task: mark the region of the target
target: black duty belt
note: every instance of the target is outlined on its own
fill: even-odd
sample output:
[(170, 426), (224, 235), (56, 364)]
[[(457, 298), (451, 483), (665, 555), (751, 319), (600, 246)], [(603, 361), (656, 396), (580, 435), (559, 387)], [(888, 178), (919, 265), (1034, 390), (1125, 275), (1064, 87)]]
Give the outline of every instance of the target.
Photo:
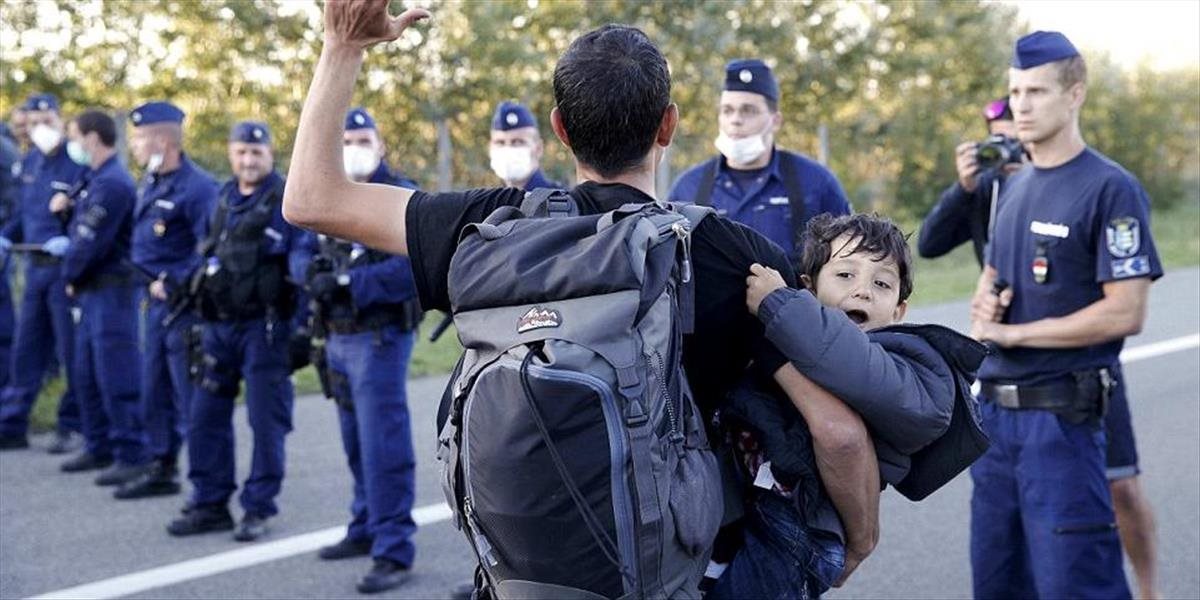
[(52, 266), (56, 266), (62, 264), (62, 258), (48, 254), (39, 252), (30, 253), (30, 260), (31, 264), (41, 267)]
[(987, 399), (1005, 408), (1014, 409), (1038, 409), (1047, 410), (1068, 408), (1074, 404), (1077, 388), (1074, 382), (1065, 381), (1060, 383), (1037, 385), (998, 384), (985, 382), (981, 383), (982, 395)]

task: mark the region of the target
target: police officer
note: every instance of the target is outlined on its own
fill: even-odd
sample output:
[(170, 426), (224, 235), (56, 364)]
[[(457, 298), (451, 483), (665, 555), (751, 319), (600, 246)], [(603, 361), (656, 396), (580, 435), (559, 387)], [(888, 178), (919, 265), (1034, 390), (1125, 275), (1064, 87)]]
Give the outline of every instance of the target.
[(117, 158), (115, 120), (99, 110), (88, 110), (69, 122), (67, 152), (74, 161), (90, 169), (69, 196), (74, 208), (67, 235), (53, 237), (45, 243), (46, 252), (63, 258), (62, 270), (68, 294), (77, 299), (81, 314), (77, 329), (74, 367), (87, 447), (82, 453), (62, 466), (70, 471), (115, 459), (115, 463), (96, 478), (97, 485), (119, 485), (144, 473), (148, 461), (138, 403), (140, 353), (137, 346), (136, 283), (128, 265), (133, 209), (137, 198), (134, 182)]
[[(955, 153), (958, 179), (942, 193), (938, 201), (922, 223), (918, 241), (918, 251), (923, 258), (935, 258), (945, 255), (968, 240), (972, 242), (977, 260), (982, 267), (984, 247), (988, 238), (991, 215), (1007, 177), (1024, 165), (1023, 161), (1007, 163), (981, 171), (976, 155), (979, 144), (966, 141), (957, 147)], [(990, 136), (1001, 136), (1016, 139), (1016, 128), (1006, 96), (988, 103), (984, 108), (983, 115)]]
[[(49, 449), (53, 453), (67, 453), (77, 446), (71, 436), (80, 430), (80, 410), (73, 384), (73, 323), (62, 277), (62, 258), (43, 252), (30, 254), (25, 274), (25, 287), (11, 355), (11, 380), (0, 396), (0, 449), (28, 447), (27, 434), (30, 410), (42, 386), (52, 359), (51, 354), (57, 349), (57, 362), (65, 367), (67, 387), (59, 403), (56, 439)], [(30, 96), (24, 106), (33, 149), (22, 159), (19, 174), (20, 196), (16, 215), (6, 223), (0, 234), (0, 252), (6, 252), (14, 242), (40, 244), (66, 233), (66, 223), (61, 215), (50, 210), (51, 199), (72, 190), (86, 169), (68, 158), (57, 99), (48, 93)], [(73, 466), (92, 468), (108, 466), (101, 461), (93, 464), (77, 463)]]
[[(308, 238), (317, 256), (306, 280), (309, 294), (319, 308), (313, 316), (319, 321), (314, 329), (327, 331), (324, 360), (315, 361), (337, 403), (343, 443), (354, 479), (351, 523), (343, 540), (319, 550), (320, 559), (332, 560), (370, 554), (375, 566), (358, 584), (358, 591), (368, 594), (394, 588), (406, 580), (416, 552), (411, 538), (417, 528), (410, 513), (414, 502), (414, 457), (406, 395), (406, 374), (421, 314), (408, 258), (378, 252), (355, 243), (309, 234)], [(361, 107), (347, 112), (344, 137), (344, 168), (350, 180), (418, 189), (416, 183), (391, 169), (383, 159), (384, 146), (373, 118)]]
[(1034, 167), (1012, 174), (998, 208), (993, 239), (972, 305), (973, 336), (999, 346), (980, 368), (982, 415), (992, 446), (973, 466), (971, 557), (976, 598), (1044, 597), (1130, 597), (1105, 471), (1105, 436), (1101, 422), (1107, 402), (1126, 391), (1118, 359), (1125, 337), (1137, 333), (1143, 325), (1149, 285), (1163, 273), (1149, 227), (1149, 199), (1137, 179), (1110, 159), (1087, 147), (1080, 134), (1078, 116), (1086, 96), (1086, 66), (1074, 47), (1062, 33), (1038, 31), (1018, 39), (1009, 75), (1010, 101), (1021, 142), (1029, 149)]
[[(20, 157), (17, 144), (6, 124), (0, 123), (0, 230), (11, 219), (17, 199), (18, 186), (16, 181), (18, 173)], [(15, 324), (15, 318), (8, 278), (9, 257), (7, 253), (0, 253), (0, 389), (7, 385), (9, 378), (10, 351)]]
[(140, 292), (143, 333), (142, 338), (141, 406), (152, 463), (148, 472), (115, 491), (115, 498), (126, 499), (178, 493), (180, 487), (176, 479), (176, 460), (187, 429), (187, 419), (194, 385), (189, 373), (189, 352), (199, 319), (181, 303), (192, 273), (198, 266), (196, 247), (206, 236), (208, 218), (214, 208), (218, 184), (209, 174), (190, 160), (182, 148), (184, 112), (170, 102), (148, 102), (129, 113), (134, 128), (130, 145), (135, 160), (147, 170), (134, 212), (132, 259), (142, 272), (155, 276)]
[(241, 121), (232, 128), (228, 144), (229, 158), (234, 177), (221, 187), (201, 253), (204, 259), (199, 299), (203, 328), (203, 377), (193, 397), (188, 434), (189, 478), (195, 488), (182, 516), (167, 525), (169, 534), (183, 536), (234, 528), (226, 503), (236, 488), (232, 416), (241, 379), (246, 381), (245, 402), (254, 438), (251, 466), (239, 499), (245, 513), (233, 536), (237, 541), (252, 541), (267, 533), (267, 520), (278, 512), (274, 499), (280, 490), (284, 473), (284, 438), (292, 427), (293, 388), (290, 379), (289, 340), (295, 293), (293, 282), (301, 280), (305, 269), (301, 232), (284, 221), (280, 210), (284, 181), (274, 167), (270, 130), (262, 122)]
[(497, 105), (492, 119), (489, 146), (490, 165), (494, 173), (508, 186), (530, 190), (538, 188), (562, 188), (562, 184), (547, 179), (539, 168), (544, 149), (536, 118), (527, 107), (514, 101), (503, 101)]
[(794, 263), (799, 257), (799, 240), (809, 218), (827, 212), (835, 215), (850, 214), (849, 203), (839, 182), (829, 170), (807, 157), (774, 147), (775, 136), (784, 121), (778, 107), (779, 88), (770, 68), (760, 59), (747, 59), (728, 62), (718, 117), (719, 134), (715, 141), (719, 155), (692, 167), (675, 182), (669, 194), (669, 201), (713, 206), (719, 214), (749, 226), (773, 241), (786, 251)]

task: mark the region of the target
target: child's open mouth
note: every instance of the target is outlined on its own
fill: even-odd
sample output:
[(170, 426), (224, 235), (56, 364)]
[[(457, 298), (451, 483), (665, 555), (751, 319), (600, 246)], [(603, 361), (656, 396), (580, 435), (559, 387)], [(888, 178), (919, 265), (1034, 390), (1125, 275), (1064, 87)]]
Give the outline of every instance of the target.
[(868, 320), (868, 315), (864, 311), (856, 309), (846, 310), (845, 313), (855, 324), (860, 325)]

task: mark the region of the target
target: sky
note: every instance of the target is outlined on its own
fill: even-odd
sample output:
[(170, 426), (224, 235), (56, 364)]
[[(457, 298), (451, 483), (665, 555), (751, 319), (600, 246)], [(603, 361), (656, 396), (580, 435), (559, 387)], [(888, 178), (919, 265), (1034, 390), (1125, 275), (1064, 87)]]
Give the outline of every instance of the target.
[(1084, 52), (1107, 52), (1119, 65), (1134, 66), (1146, 59), (1154, 69), (1200, 68), (1200, 0), (1010, 0), (1005, 3), (1017, 6), (1020, 19), (1028, 22), (1032, 30), (1059, 30)]

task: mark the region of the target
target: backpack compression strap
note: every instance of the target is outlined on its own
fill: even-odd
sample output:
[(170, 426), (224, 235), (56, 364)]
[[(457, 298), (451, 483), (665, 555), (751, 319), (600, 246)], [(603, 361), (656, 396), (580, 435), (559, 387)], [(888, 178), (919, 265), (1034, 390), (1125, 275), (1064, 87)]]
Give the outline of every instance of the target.
[(527, 217), (561, 217), (578, 215), (578, 211), (574, 201), (570, 194), (564, 190), (553, 188), (537, 188), (526, 193), (519, 210)]

